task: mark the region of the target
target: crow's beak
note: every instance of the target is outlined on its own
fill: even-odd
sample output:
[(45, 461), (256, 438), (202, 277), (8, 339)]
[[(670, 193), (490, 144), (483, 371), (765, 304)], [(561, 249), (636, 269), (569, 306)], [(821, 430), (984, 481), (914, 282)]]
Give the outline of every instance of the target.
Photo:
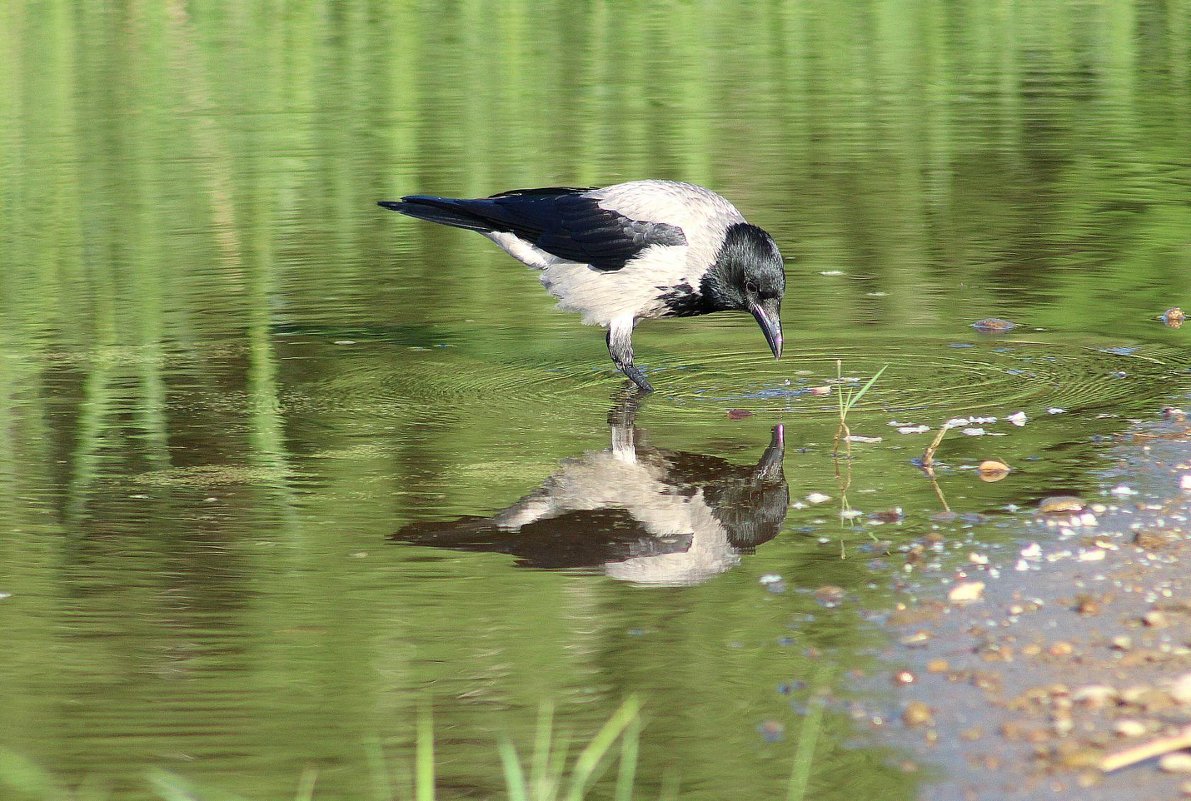
[(758, 323), (775, 358), (780, 358), (783, 347), (783, 339), (780, 315), (780, 299), (770, 299), (751, 306), (749, 310)]

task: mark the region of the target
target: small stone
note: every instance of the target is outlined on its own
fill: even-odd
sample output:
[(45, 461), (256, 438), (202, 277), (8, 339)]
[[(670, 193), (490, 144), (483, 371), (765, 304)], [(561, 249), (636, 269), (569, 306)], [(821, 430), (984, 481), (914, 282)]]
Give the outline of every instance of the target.
[(1180, 307), (1173, 307), (1168, 309), (1161, 315), (1161, 319), (1166, 326), (1177, 329), (1181, 327), (1186, 319), (1186, 315)]
[(916, 675), (911, 671), (906, 669), (902, 669), (894, 672), (892, 676), (893, 683), (898, 686), (904, 686), (912, 684), (916, 681)]
[(1180, 478), (1180, 489), (1191, 492), (1191, 473), (1183, 474)]
[(1129, 651), (1132, 647), (1132, 638), (1126, 635), (1119, 635), (1112, 637), (1110, 642), (1111, 648), (1118, 651)]
[(1152, 628), (1164, 628), (1169, 624), (1166, 615), (1162, 612), (1158, 610), (1152, 610), (1142, 615), (1142, 621), (1145, 626)]
[(1159, 759), (1158, 766), (1162, 771), (1170, 773), (1191, 773), (1191, 753), (1183, 751), (1166, 754)]
[(1039, 512), (1043, 514), (1054, 514), (1074, 512), (1082, 512), (1085, 506), (1084, 501), (1076, 496), (1069, 496), (1061, 495), (1059, 496), (1050, 496), (1043, 499), (1039, 502)]
[(839, 605), (843, 600), (845, 596), (845, 592), (843, 588), (832, 585), (824, 585), (815, 591), (814, 596), (819, 603), (826, 608), (833, 608)]
[(1087, 685), (1072, 691), (1071, 700), (1075, 703), (1090, 709), (1100, 709), (1115, 701), (1119, 695), (1116, 689), (1107, 685)]
[(1165, 547), (1171, 543), (1171, 537), (1165, 532), (1146, 529), (1143, 529), (1136, 532), (1134, 536), (1134, 542), (1137, 546), (1146, 550), (1157, 550)]
[(931, 632), (924, 630), (920, 630), (903, 637), (898, 641), (903, 645), (911, 648), (924, 647), (932, 640)]
[(932, 659), (927, 663), (926, 668), (927, 672), (933, 674), (938, 674), (947, 672), (950, 668), (949, 662), (944, 659)]
[(971, 324), (972, 328), (981, 333), (992, 334), (1006, 333), (1010, 332), (1016, 328), (1016, 324), (1009, 320), (1001, 318), (986, 318), (977, 321)]
[(976, 581), (958, 583), (951, 588), (948, 594), (949, 600), (953, 603), (970, 603), (982, 600), (985, 588), (985, 583)]
[(1066, 656), (1071, 654), (1075, 650), (1072, 644), (1066, 641), (1057, 641), (1050, 646), (1047, 650), (1051, 656)]
[(1147, 730), (1145, 725), (1141, 722), (1133, 719), (1123, 719), (1115, 722), (1113, 729), (1114, 734), (1120, 737), (1139, 737), (1145, 734)]
[(934, 725), (933, 711), (926, 703), (919, 701), (912, 701), (903, 709), (902, 720), (907, 727), (914, 728)]
[(1172, 681), (1170, 689), (1170, 695), (1175, 702), (1181, 705), (1191, 705), (1191, 673), (1185, 673)]
[(766, 742), (773, 743), (779, 742), (784, 738), (785, 726), (780, 721), (772, 720), (767, 720), (758, 725), (758, 731)]

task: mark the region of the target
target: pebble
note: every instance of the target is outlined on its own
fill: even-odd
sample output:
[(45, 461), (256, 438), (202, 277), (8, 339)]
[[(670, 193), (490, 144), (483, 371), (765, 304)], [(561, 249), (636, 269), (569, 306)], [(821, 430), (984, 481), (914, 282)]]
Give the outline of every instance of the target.
[(1058, 496), (1050, 496), (1042, 499), (1039, 503), (1039, 511), (1043, 514), (1052, 514), (1068, 512), (1082, 512), (1085, 507), (1084, 501), (1080, 498), (1075, 496), (1060, 495)]
[(1191, 491), (1191, 473), (1183, 474), (1180, 479), (1180, 488), (1184, 491)]
[(1095, 709), (1103, 708), (1120, 697), (1116, 689), (1107, 685), (1087, 685), (1074, 690), (1071, 695), (1072, 701), (1088, 708)]
[(908, 727), (913, 728), (934, 725), (933, 711), (926, 703), (919, 701), (913, 701), (906, 705), (903, 711), (902, 718), (903, 723)]
[(972, 328), (981, 333), (1005, 333), (1010, 332), (1016, 328), (1016, 324), (1009, 320), (1001, 318), (986, 318), (970, 324)]
[(1165, 325), (1171, 328), (1180, 328), (1183, 324), (1186, 318), (1185, 312), (1179, 307), (1173, 307), (1168, 309), (1161, 315), (1161, 319)]
[(1171, 697), (1180, 705), (1191, 705), (1191, 673), (1185, 673), (1173, 681), (1171, 685), (1170, 692)]
[(1185, 752), (1168, 753), (1161, 757), (1158, 764), (1159, 768), (1165, 772), (1172, 773), (1191, 773), (1191, 753)]
[(1124, 737), (1139, 737), (1145, 734), (1147, 730), (1145, 725), (1139, 721), (1131, 719), (1123, 719), (1117, 721), (1113, 726), (1113, 731), (1117, 736)]
[(767, 720), (758, 725), (758, 731), (766, 742), (773, 743), (779, 742), (784, 738), (785, 726), (780, 721), (772, 720)]
[(953, 603), (970, 603), (982, 600), (985, 588), (984, 582), (973, 581), (971, 582), (962, 582), (955, 585), (951, 588), (948, 594), (949, 600)]

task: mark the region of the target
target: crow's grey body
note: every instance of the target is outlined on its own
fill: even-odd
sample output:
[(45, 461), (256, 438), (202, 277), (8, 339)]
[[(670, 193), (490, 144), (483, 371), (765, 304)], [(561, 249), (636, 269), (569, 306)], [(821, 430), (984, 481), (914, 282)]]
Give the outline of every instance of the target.
[(671, 316), (691, 316), (731, 309), (748, 310), (756, 316), (776, 357), (781, 351), (780, 308), (785, 282), (780, 252), (768, 234), (749, 224), (732, 204), (712, 191), (692, 184), (646, 179), (597, 189), (554, 188), (513, 191), (475, 200), (416, 195), (380, 205), (417, 218), (480, 232), (519, 261), (541, 272), (540, 281), (564, 309), (581, 313), (584, 322), (608, 328), (608, 348), (616, 365), (645, 390), (652, 389), (632, 360), (631, 333), (640, 320)]

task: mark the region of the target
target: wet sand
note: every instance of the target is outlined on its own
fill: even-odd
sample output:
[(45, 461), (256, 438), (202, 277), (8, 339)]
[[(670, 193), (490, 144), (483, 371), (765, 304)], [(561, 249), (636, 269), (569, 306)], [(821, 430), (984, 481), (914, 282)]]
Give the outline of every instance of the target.
[[(1034, 514), (1018, 547), (973, 551), (947, 584), (921, 583), (883, 622), (895, 643), (883, 656), (890, 671), (879, 680), (894, 683), (894, 704), (885, 708), (852, 708), (853, 716), (867, 721), (878, 739), (909, 753), (904, 769), (930, 772), (923, 799), (1177, 799), (1191, 796), (1191, 752), (1148, 758), (1112, 771), (1112, 759), (1148, 744), (1161, 751), (1165, 740), (1191, 727), (1191, 487), (1191, 429), (1184, 416), (1167, 410), (1121, 436), (1112, 449), (1113, 466), (1103, 472), (1101, 495), (1083, 498), (1082, 510)], [(911, 555), (907, 576), (921, 570)]]

